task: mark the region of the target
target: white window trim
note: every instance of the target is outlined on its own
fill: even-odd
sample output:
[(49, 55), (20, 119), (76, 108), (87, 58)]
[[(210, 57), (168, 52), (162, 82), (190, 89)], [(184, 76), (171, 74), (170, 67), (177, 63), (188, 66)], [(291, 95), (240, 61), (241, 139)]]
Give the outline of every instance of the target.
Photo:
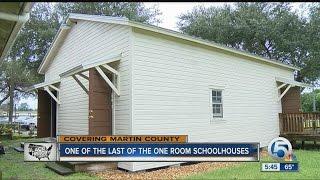
[[(223, 118), (224, 117), (223, 114), (224, 110), (223, 112), (223, 91), (220, 89), (213, 89), (212, 88), (211, 93), (214, 91), (219, 92), (221, 92), (221, 102), (219, 103), (213, 103), (212, 101), (211, 105), (212, 111), (213, 109), (213, 104), (221, 105), (221, 107), (220, 111), (222, 111), (219, 115), (221, 114), (221, 116), (213, 116), (215, 115), (212, 113), (213, 118)], [(211, 102), (212, 100), (212, 93), (211, 95)], [(215, 114), (217, 115), (217, 113)]]
[[(224, 97), (225, 91), (224, 87), (209, 87), (209, 104), (210, 102), (209, 107), (210, 121), (211, 123), (216, 122), (223, 122), (225, 121), (224, 106)], [(212, 95), (212, 91), (216, 91), (215, 90), (217, 91), (221, 91), (221, 95), (222, 101), (221, 99), (222, 107), (222, 117), (213, 117), (213, 108)]]

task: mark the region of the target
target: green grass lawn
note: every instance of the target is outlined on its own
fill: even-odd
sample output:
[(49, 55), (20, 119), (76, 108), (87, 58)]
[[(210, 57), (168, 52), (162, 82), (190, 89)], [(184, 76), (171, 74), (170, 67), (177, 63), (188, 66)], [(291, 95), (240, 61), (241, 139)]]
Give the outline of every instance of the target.
[[(275, 172), (260, 172), (260, 162), (255, 162), (239, 163), (233, 166), (215, 170), (211, 172), (197, 174), (186, 178), (187, 179), (320, 179), (320, 150), (295, 150), (294, 152), (299, 160), (300, 172), (283, 173)], [(0, 169), (3, 179), (47, 179), (98, 179), (98, 177), (87, 173), (77, 173), (67, 176), (61, 176), (50, 170), (45, 167), (45, 162), (24, 162), (23, 153), (16, 152), (13, 148), (19, 146), (21, 141), (28, 142), (36, 141), (36, 139), (17, 139), (13, 140), (6, 140), (2, 141), (6, 148), (6, 155), (0, 155)], [(264, 157), (261, 161), (270, 161), (270, 157)]]
[[(294, 154), (296, 155), (299, 162), (299, 172), (260, 172), (260, 162), (253, 162), (241, 163), (236, 165), (232, 167), (228, 167), (216, 170), (210, 172), (197, 174), (193, 176), (188, 177), (185, 179), (320, 179), (320, 150), (294, 150)], [(261, 161), (269, 161), (272, 160), (268, 157), (264, 157)]]
[(62, 176), (57, 174), (49, 169), (45, 168), (45, 162), (24, 162), (23, 153), (16, 152), (13, 148), (19, 146), (21, 141), (26, 142), (35, 141), (35, 139), (18, 139), (14, 140), (7, 140), (1, 141), (6, 147), (6, 155), (0, 155), (0, 170), (2, 173), (2, 178), (5, 179), (13, 178), (14, 179), (71, 179), (98, 179), (98, 176), (93, 176), (87, 173), (75, 173), (68, 176)]

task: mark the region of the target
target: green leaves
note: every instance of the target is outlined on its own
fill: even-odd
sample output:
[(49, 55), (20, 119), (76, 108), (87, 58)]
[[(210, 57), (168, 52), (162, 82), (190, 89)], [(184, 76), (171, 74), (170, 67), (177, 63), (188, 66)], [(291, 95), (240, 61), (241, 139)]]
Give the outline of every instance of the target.
[(140, 2), (131, 3), (129, 2), (77, 2), (75, 3), (58, 3), (56, 7), (57, 8), (57, 12), (60, 16), (65, 17), (69, 13), (77, 13), (97, 15), (115, 16), (120, 17), (126, 17), (131, 20), (147, 23), (156, 23), (160, 20), (156, 17), (161, 14), (157, 8), (147, 8)]
[(21, 60), (14, 60), (16, 61), (11, 60), (11, 61), (4, 61), (0, 67), (0, 79), (1, 77), (0, 86), (0, 105), (8, 99), (10, 95), (10, 89), (11, 89), (15, 92), (13, 95), (15, 99), (19, 99), (22, 96), (27, 96), (31, 94), (31, 92), (26, 92), (25, 93), (24, 88), (30, 86), (38, 81), (38, 79), (34, 72), (31, 70), (26, 66), (25, 67), (25, 62)]
[(19, 97), (25, 95), (27, 96), (31, 93), (23, 92), (23, 88), (35, 83), (43, 81), (43, 76), (39, 75), (37, 72), (38, 67), (48, 51), (59, 28), (66, 18), (68, 13), (78, 13), (99, 15), (116, 16), (126, 17), (132, 20), (147, 23), (154, 23), (159, 22), (158, 15), (160, 15), (158, 8), (145, 8), (144, 3), (114, 2), (81, 2), (79, 3), (35, 3), (30, 14), (30, 19), (21, 30), (13, 47), (8, 57), (8, 61), (3, 63), (0, 67), (0, 105), (10, 96), (9, 87), (15, 91), (14, 96)]
[(116, 16), (126, 17), (132, 20), (147, 23), (154, 23), (159, 22), (158, 15), (160, 15), (158, 8), (147, 8), (141, 3), (115, 2), (78, 2), (76, 3), (35, 3), (30, 14), (30, 19), (22, 29), (11, 51), (9, 60), (21, 60), (25, 61), (28, 68), (33, 69), (35, 73), (36, 71), (49, 48), (61, 24), (66, 18), (68, 13), (78, 13), (99, 15)]
[(25, 61), (25, 65), (29, 68), (34, 70), (35, 72), (50, 46), (53, 39), (61, 23), (58, 15), (54, 11), (54, 9), (52, 5), (48, 3), (37, 3), (32, 10), (30, 14), (30, 19), (25, 25), (23, 29), (22, 29), (10, 54), (10, 59), (15, 60), (20, 60)]
[(282, 62), (303, 68), (301, 73), (297, 73), (296, 78), (299, 81), (311, 82), (316, 81), (320, 76), (319, 59), (320, 25), (319, 27), (320, 17), (319, 4), (314, 4), (311, 8), (310, 14), (310, 19), (306, 19), (297, 15), (297, 13), (292, 11), (289, 3), (241, 3), (234, 4), (234, 6), (226, 6), (218, 8), (214, 7), (205, 8), (203, 7), (196, 7), (190, 12), (181, 15), (178, 25), (180, 30), (185, 33), (205, 39), (210, 40), (235, 48), (268, 58), (278, 60)]
[(301, 98), (302, 110), (304, 112), (313, 112), (313, 101), (315, 95), (316, 109), (317, 107), (316, 111), (319, 112), (320, 112), (320, 90), (318, 89), (317, 89), (313, 92), (311, 92), (302, 94)]

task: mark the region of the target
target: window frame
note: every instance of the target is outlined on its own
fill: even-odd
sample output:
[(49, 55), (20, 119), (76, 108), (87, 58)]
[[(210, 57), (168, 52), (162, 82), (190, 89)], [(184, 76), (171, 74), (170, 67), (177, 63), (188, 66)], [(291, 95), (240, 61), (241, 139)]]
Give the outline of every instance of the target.
[[(220, 89), (216, 88), (210, 88), (210, 110), (211, 118), (214, 119), (223, 119), (224, 117), (224, 106), (223, 108), (224, 104), (223, 106), (224, 100), (223, 102), (224, 96), (223, 98), (224, 90), (219, 88)], [(221, 93), (221, 101), (222, 102), (218, 103), (213, 102), (213, 93), (214, 91), (218, 92), (219, 90)], [(214, 104), (221, 105), (221, 110), (220, 108), (221, 113), (222, 114), (218, 116), (213, 113), (213, 106)]]

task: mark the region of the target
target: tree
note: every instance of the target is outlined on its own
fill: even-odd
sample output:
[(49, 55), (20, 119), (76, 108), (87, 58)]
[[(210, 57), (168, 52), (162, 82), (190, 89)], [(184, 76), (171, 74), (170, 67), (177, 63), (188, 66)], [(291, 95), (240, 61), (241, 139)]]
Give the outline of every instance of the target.
[[(143, 3), (114, 2), (88, 3), (75, 3), (59, 3), (55, 4), (49, 3), (35, 3), (30, 14), (30, 19), (21, 30), (15, 44), (12, 49), (9, 58), (15, 60), (24, 60), (29, 69), (33, 70), (36, 75), (36, 71), (49, 48), (61, 24), (69, 13), (78, 13), (102, 15), (113, 16), (124, 16), (136, 21), (147, 23), (155, 23), (160, 21), (156, 18), (160, 13), (156, 7), (152, 8), (145, 8)], [(39, 81), (43, 78), (39, 76), (40, 77)]]
[(314, 94), (316, 97), (316, 111), (319, 112), (320, 112), (320, 89), (316, 89), (314, 92), (306, 93), (302, 94), (301, 98), (302, 110), (304, 112), (313, 112), (313, 104)]
[(121, 17), (126, 17), (131, 20), (137, 21), (139, 22), (153, 24), (161, 22), (157, 17), (161, 14), (157, 7), (146, 8), (142, 2), (76, 2), (74, 3), (58, 3), (56, 7), (57, 7), (57, 11), (62, 17), (66, 17), (68, 13), (78, 13), (96, 15), (114, 16)]
[(26, 66), (36, 75), (38, 81), (42, 81), (43, 77), (37, 74), (37, 70), (41, 62), (52, 43), (53, 40), (61, 24), (69, 13), (78, 13), (102, 15), (113, 16), (123, 16), (136, 21), (147, 23), (156, 23), (160, 21), (157, 17), (160, 13), (157, 7), (149, 8), (145, 8), (143, 3), (115, 2), (100, 2), (89, 3), (35, 3), (30, 14), (30, 19), (21, 30), (17, 39), (9, 55), (9, 59), (14, 60), (23, 60)]
[(310, 22), (306, 19), (298, 16), (297, 13), (292, 11), (289, 3), (237, 3), (233, 6), (215, 7), (206, 8), (201, 6), (195, 8), (190, 12), (180, 15), (180, 20), (178, 24), (180, 30), (185, 33), (226, 45), (226, 46), (235, 48), (268, 58), (275, 59), (288, 64), (303, 68), (301, 72), (296, 72), (296, 80), (308, 82), (312, 82), (319, 78), (319, 74), (320, 70), (317, 70), (313, 67), (319, 62), (319, 52), (310, 50), (315, 46), (308, 43), (316, 36), (315, 40), (319, 38), (319, 28), (318, 19), (319, 13), (313, 13), (314, 17)]
[(37, 74), (37, 70), (41, 62), (52, 43), (53, 40), (61, 24), (69, 13), (78, 13), (102, 15), (115, 16), (124, 16), (136, 21), (147, 23), (154, 23), (159, 22), (158, 15), (160, 15), (159, 11), (156, 7), (150, 8), (145, 8), (143, 3), (113, 2), (106, 2), (96, 3), (89, 2), (91, 3), (59, 3), (55, 4), (51, 3), (35, 3), (30, 14), (30, 20), (25, 25), (20, 32), (15, 44), (10, 52), (9, 59), (14, 60), (23, 60), (26, 66), (36, 75), (38, 81), (42, 81), (43, 77)]
[(159, 22), (157, 17), (160, 13), (156, 7), (152, 8), (145, 8), (143, 3), (113, 2), (103, 2), (101, 3), (59, 3), (55, 4), (51, 3), (35, 3), (30, 14), (30, 19), (21, 30), (17, 39), (8, 57), (8, 61), (4, 62), (0, 67), (0, 105), (8, 99), (9, 99), (9, 122), (12, 122), (13, 109), (14, 99), (18, 99), (22, 96), (28, 96), (33, 93), (23, 91), (25, 88), (37, 82), (43, 81), (43, 77), (36, 72), (41, 62), (52, 43), (53, 39), (68, 13), (79, 13), (103, 15), (116, 16), (124, 16), (132, 20), (148, 23), (154, 23)]
[(3, 62), (3, 63), (0, 67), (0, 92), (2, 97), (4, 97), (0, 100), (0, 104), (1, 104), (8, 99), (9, 99), (9, 121), (11, 124), (13, 117), (14, 99), (19, 99), (19, 97), (23, 96), (27, 96), (31, 94), (30, 92), (25, 92), (24, 88), (29, 86), (34, 83), (35, 77), (34, 79), (33, 75), (23, 61), (19, 60), (12, 60), (10, 61)]
[(18, 108), (19, 111), (27, 111), (31, 110), (30, 105), (29, 107), (28, 103), (21, 103)]
[(307, 31), (308, 35), (307, 43), (309, 54), (309, 55), (308, 59), (304, 62), (305, 66), (302, 70), (303, 74), (306, 74), (309, 78), (316, 86), (317, 82), (319, 86), (319, 80), (318, 82), (320, 75), (320, 50), (319, 52), (320, 46), (320, 25), (319, 27), (320, 21), (320, 5), (319, 3), (315, 3), (310, 7), (309, 20), (309, 21), (306, 26)]
[(0, 106), (0, 113), (2, 111), (7, 112), (9, 109), (9, 103), (2, 103)]
[(30, 14), (30, 18), (25, 25), (21, 30), (13, 47), (10, 54), (9, 59), (14, 60), (19, 60), (23, 61), (28, 68), (38, 77), (38, 81), (42, 81), (43, 77), (37, 74), (37, 69), (45, 55), (50, 46), (59, 27), (62, 20), (61, 19), (55, 10), (53, 5), (49, 3), (35, 3)]
[(3, 62), (0, 68), (0, 76), (1, 80), (0, 85), (0, 97), (2, 97), (0, 104), (9, 99), (9, 122), (12, 122), (13, 116), (14, 100), (17, 100), (21, 97), (25, 97), (33, 94), (24, 90), (27, 87), (37, 82), (41, 81), (43, 77), (37, 74), (37, 69), (40, 63), (40, 61), (45, 55), (46, 51), (50, 46), (54, 36), (59, 26), (59, 19), (56, 13), (53, 12), (52, 5), (47, 3), (37, 3), (32, 10), (30, 14), (30, 19), (21, 30), (17, 39), (9, 54), (7, 61)]

